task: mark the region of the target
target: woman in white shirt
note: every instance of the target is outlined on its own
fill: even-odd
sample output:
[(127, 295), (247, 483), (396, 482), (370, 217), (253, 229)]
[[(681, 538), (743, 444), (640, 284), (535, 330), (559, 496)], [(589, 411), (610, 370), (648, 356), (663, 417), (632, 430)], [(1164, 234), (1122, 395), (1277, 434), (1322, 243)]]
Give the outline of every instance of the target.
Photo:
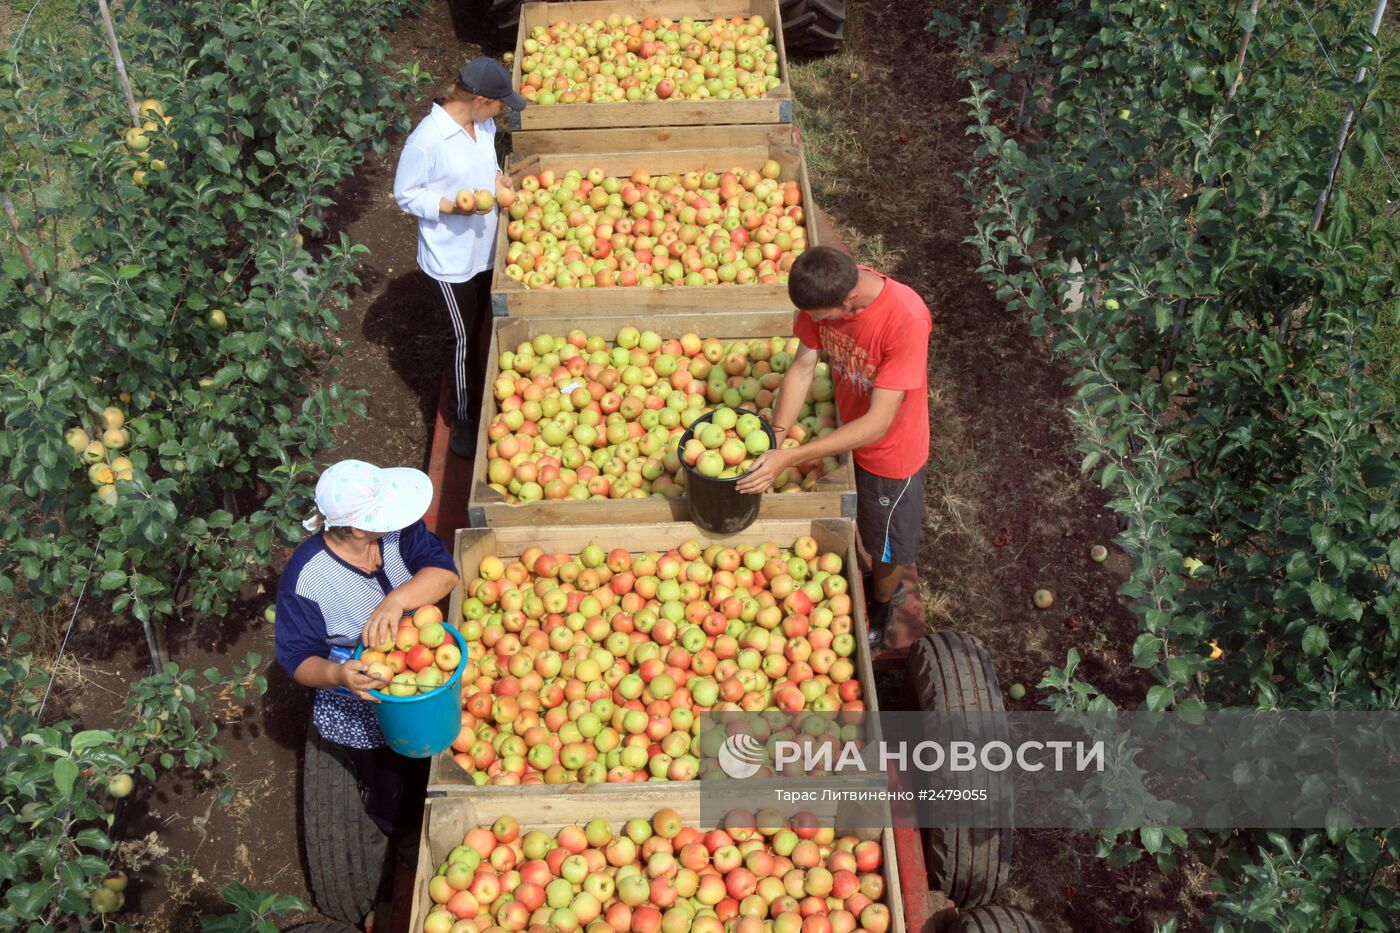
[(435, 101), (431, 111), (407, 138), (397, 169), (393, 193), (400, 208), (418, 219), (418, 266), (432, 281), (436, 301), (450, 323), (454, 334), (450, 365), (455, 406), (450, 449), (459, 456), (470, 457), (474, 452), (485, 374), (485, 352), (489, 342), (490, 282), (499, 210), (479, 212), (457, 206), (458, 191), (489, 190), (511, 183), (500, 169), (495, 148), (496, 118), (508, 108), (521, 111), (527, 103), (511, 86), (509, 73), (496, 59), (478, 58), (465, 65), (445, 97)]

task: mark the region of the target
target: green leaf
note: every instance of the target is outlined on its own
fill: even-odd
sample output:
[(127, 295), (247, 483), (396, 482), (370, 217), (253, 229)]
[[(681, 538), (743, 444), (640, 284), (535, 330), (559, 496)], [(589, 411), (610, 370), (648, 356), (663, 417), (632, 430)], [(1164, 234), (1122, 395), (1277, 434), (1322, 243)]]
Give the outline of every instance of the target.
[(13, 885), (6, 893), (6, 902), (13, 911), (24, 919), (37, 919), (40, 913), (53, 899), (57, 891), (57, 884), (51, 880), (37, 883)]
[(105, 851), (111, 848), (112, 843), (107, 834), (94, 827), (87, 827), (76, 833), (75, 840), (79, 846), (98, 851)]
[(1132, 665), (1139, 668), (1152, 668), (1161, 660), (1161, 652), (1165, 642), (1160, 638), (1149, 633), (1143, 633), (1134, 641)]
[(1302, 648), (1305, 654), (1312, 656), (1318, 656), (1326, 651), (1328, 644), (1328, 634), (1320, 625), (1309, 625), (1305, 631), (1302, 640)]
[(1148, 690), (1146, 698), (1148, 709), (1155, 711), (1168, 709), (1174, 701), (1174, 692), (1171, 688), (1164, 685), (1155, 685)]
[(60, 758), (53, 762), (53, 779), (55, 787), (61, 799), (66, 800), (71, 799), (74, 785), (79, 773), (79, 765), (70, 758)]
[(1317, 613), (1330, 617), (1337, 599), (1337, 591), (1325, 582), (1320, 580), (1316, 580), (1309, 584), (1307, 590), (1312, 606)]

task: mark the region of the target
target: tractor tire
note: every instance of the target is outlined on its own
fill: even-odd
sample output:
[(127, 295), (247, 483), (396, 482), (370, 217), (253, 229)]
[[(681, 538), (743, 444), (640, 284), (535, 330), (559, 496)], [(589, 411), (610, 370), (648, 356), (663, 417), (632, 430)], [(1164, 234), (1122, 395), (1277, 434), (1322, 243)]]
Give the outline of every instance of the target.
[(392, 865), (387, 838), (365, 812), (358, 783), (343, 755), (311, 725), (308, 730), (303, 771), (303, 830), (308, 872), (308, 882), (316, 907), (323, 915), (354, 925), (361, 924), (374, 907), (391, 876)]
[[(920, 709), (932, 713), (973, 712), (1004, 713), (1004, 708), (996, 675), (985, 647), (977, 638), (963, 633), (934, 631), (910, 647), (908, 658), (908, 681), (917, 692)], [(924, 832), (930, 881), (960, 908), (978, 907), (993, 900), (1006, 882), (1012, 856), (1013, 834), (1011, 828), (954, 827), (945, 829), (927, 828)], [(991, 799), (1010, 787), (995, 776), (977, 786), (985, 786)], [(996, 730), (1005, 738), (1005, 722)]]
[(840, 50), (844, 42), (844, 28), (847, 18), (848, 0), (780, 0), (785, 51), (790, 55), (813, 56), (829, 54)]
[(959, 915), (951, 928), (951, 933), (1043, 933), (1043, 927), (1034, 918), (1020, 910), (998, 906), (978, 907)]
[(485, 51), (495, 53), (513, 51), (516, 47), (521, 0), (449, 0), (449, 9), (455, 34), (462, 41), (478, 43)]

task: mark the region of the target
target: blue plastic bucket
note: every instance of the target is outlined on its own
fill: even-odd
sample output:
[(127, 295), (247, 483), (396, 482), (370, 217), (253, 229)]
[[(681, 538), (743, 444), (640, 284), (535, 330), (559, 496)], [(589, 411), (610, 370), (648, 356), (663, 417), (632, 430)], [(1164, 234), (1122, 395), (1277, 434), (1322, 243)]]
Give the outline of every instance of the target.
[[(450, 624), (443, 622), (444, 627), (462, 655), (458, 666), (448, 681), (427, 693), (420, 693), (410, 697), (395, 697), (378, 690), (369, 691), (381, 701), (373, 705), (378, 720), (388, 746), (400, 755), (415, 758), (429, 758), (447, 749), (457, 737), (461, 728), (462, 694), (461, 676), (468, 660), (468, 648), (460, 632)], [(353, 656), (358, 659), (365, 649), (361, 644)]]

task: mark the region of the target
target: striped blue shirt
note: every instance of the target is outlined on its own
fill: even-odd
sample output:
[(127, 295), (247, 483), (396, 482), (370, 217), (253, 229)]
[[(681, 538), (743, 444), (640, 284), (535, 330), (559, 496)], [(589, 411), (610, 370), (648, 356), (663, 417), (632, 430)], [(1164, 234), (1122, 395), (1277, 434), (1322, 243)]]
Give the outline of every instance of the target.
[[(408, 528), (385, 535), (380, 541), (383, 567), (375, 573), (366, 573), (343, 560), (327, 547), (323, 533), (304, 541), (293, 554), (281, 576), (276, 604), (276, 650), (278, 662), (290, 677), (305, 659), (315, 656), (340, 661), (352, 655), (361, 638), (365, 621), (389, 591), (404, 584), (416, 573), (431, 566), (458, 572), (445, 546), (420, 520)], [(313, 722), (324, 738), (350, 748), (367, 749), (385, 746), (372, 705), (342, 688), (316, 689), (313, 704)]]

